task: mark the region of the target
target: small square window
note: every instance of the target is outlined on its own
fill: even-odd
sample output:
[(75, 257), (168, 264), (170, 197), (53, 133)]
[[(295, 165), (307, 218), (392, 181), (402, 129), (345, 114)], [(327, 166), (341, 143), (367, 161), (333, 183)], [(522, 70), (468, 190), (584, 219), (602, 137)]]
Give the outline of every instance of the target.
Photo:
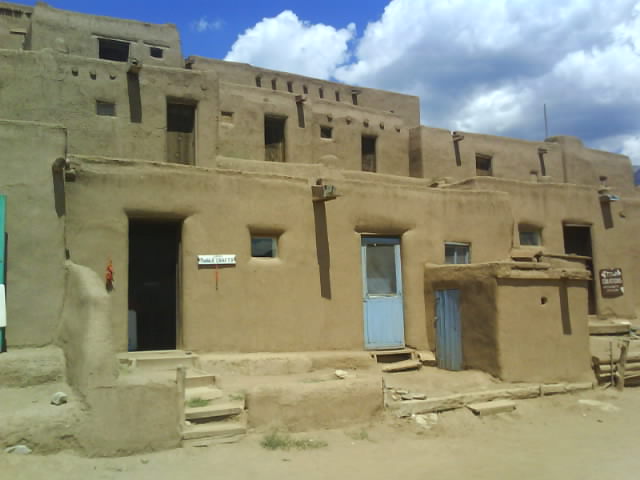
[(322, 126), (320, 128), (320, 134), (321, 138), (330, 139), (332, 138), (332, 127)]
[(537, 246), (542, 245), (541, 236), (541, 230), (537, 228), (531, 227), (525, 227), (521, 226), (519, 229), (519, 238), (521, 246)]
[(277, 238), (272, 236), (251, 236), (251, 256), (258, 258), (273, 258), (277, 257)]
[(115, 116), (116, 114), (115, 107), (115, 103), (111, 102), (100, 101), (96, 101), (96, 114), (102, 116)]
[(477, 154), (476, 157), (476, 176), (493, 176), (492, 165), (492, 157), (487, 155)]
[(151, 57), (160, 59), (163, 58), (164, 52), (165, 51), (161, 48), (157, 47), (150, 47), (150, 55)]
[(470, 264), (470, 245), (466, 243), (447, 242), (445, 245), (445, 264)]

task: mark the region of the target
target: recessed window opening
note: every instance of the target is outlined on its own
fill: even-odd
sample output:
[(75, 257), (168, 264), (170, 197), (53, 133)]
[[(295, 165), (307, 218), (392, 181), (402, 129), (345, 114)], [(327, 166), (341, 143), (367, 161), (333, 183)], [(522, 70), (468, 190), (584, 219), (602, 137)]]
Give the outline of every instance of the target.
[(98, 38), (99, 46), (99, 58), (114, 61), (127, 62), (129, 57), (129, 50), (130, 46), (129, 42), (102, 38)]
[(159, 59), (162, 59), (164, 55), (164, 51), (162, 48), (156, 47), (150, 47), (149, 49), (151, 57)]
[(323, 88), (319, 88), (318, 90), (319, 98), (324, 98), (324, 92)]
[(265, 161), (284, 162), (285, 160), (285, 130), (286, 118), (266, 115), (264, 119), (265, 151)]
[(116, 116), (116, 110), (115, 103), (97, 100), (96, 103), (96, 114), (102, 116)]
[(338, 103), (340, 100), (340, 93), (341, 92), (337, 91), (335, 93), (335, 99)]
[(519, 231), (519, 240), (521, 246), (538, 246), (542, 245), (542, 240), (541, 229), (537, 227), (525, 225), (519, 225), (518, 229)]
[(361, 143), (361, 157), (362, 171), (371, 172), (377, 172), (376, 145), (376, 136), (368, 136), (364, 135), (366, 136), (362, 136)]
[(192, 104), (175, 103), (167, 102), (167, 131), (172, 132), (193, 133), (195, 122), (195, 112), (196, 106)]
[(332, 138), (332, 127), (325, 126), (321, 126), (320, 129), (320, 134), (321, 138), (330, 139)]
[(225, 120), (232, 120), (233, 118), (234, 113), (231, 111), (221, 111), (221, 117)]
[(599, 179), (601, 186), (606, 186), (607, 184), (608, 177), (606, 176), (599, 176)]
[(492, 163), (492, 157), (487, 155), (480, 154), (476, 154), (476, 176), (493, 176)]
[(278, 256), (277, 245), (277, 236), (261, 235), (251, 235), (251, 256), (255, 258), (275, 258)]
[(257, 88), (258, 87), (260, 88), (262, 85), (262, 80), (260, 76), (256, 76), (255, 79), (255, 83)]
[(276, 79), (272, 79), (271, 82), (271, 86), (272, 90), (277, 90), (277, 81)]
[(293, 91), (293, 83), (292, 81), (288, 81), (287, 84), (287, 88), (288, 92), (292, 93)]
[(178, 163), (191, 165), (195, 164), (195, 133), (196, 105), (193, 103), (182, 103), (178, 101), (171, 101), (167, 100), (167, 149), (168, 161), (174, 163)]
[(544, 305), (548, 303), (548, 298), (546, 296), (542, 296), (540, 300), (541, 305)]
[(445, 242), (445, 264), (470, 264), (470, 243), (450, 242)]
[(358, 95), (355, 93), (353, 93), (352, 96), (352, 101), (353, 105), (358, 105)]
[(308, 89), (307, 85), (303, 85), (303, 92), (304, 94), (308, 94)]

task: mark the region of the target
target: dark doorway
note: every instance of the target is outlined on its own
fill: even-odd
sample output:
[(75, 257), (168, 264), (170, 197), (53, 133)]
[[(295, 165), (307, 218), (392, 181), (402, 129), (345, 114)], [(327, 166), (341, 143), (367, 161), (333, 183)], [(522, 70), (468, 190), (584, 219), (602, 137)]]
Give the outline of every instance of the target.
[(129, 335), (130, 350), (172, 350), (176, 348), (177, 328), (177, 308), (178, 270), (181, 222), (158, 222), (131, 219), (129, 225), (129, 305), (130, 317), (134, 311), (135, 322), (130, 324), (130, 328), (135, 329), (136, 337), (132, 345), (132, 335)]
[[(269, 116), (265, 116), (264, 121), (265, 147), (265, 161), (284, 162), (285, 160), (285, 127), (286, 119), (282, 117)], [(303, 123), (301, 126), (304, 127)]]
[(596, 314), (595, 295), (595, 281), (593, 265), (592, 245), (591, 234), (591, 227), (587, 225), (578, 225), (564, 224), (563, 231), (565, 250), (565, 254), (574, 254), (590, 258), (586, 261), (586, 268), (590, 271), (592, 279), (589, 283), (588, 292), (588, 314)]
[(376, 146), (376, 136), (362, 136), (361, 141), (361, 165), (362, 171), (369, 172), (377, 172)]
[(169, 162), (191, 165), (195, 165), (195, 133), (196, 111), (196, 104), (192, 103), (176, 101), (167, 101), (167, 153)]

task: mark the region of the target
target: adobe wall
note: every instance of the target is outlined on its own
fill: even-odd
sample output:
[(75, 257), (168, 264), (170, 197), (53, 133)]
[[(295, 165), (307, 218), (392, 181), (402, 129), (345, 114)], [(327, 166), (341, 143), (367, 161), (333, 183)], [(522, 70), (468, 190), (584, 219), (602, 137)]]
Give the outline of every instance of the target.
[[(127, 77), (127, 64), (102, 60), (95, 60), (50, 52), (17, 52), (0, 49), (0, 79), (3, 83), (0, 96), (4, 116), (19, 120), (50, 122), (63, 122), (68, 131), (68, 153), (76, 153), (158, 161), (166, 161), (166, 109), (167, 97), (183, 99), (198, 102), (196, 125), (201, 129), (197, 137), (196, 164), (213, 166), (215, 161), (217, 112), (217, 82), (211, 73), (146, 66), (139, 73), (142, 113), (142, 123), (131, 122)], [(96, 114), (96, 100), (115, 102), (116, 116), (101, 116)], [(46, 98), (34, 92), (47, 92)]]
[(52, 166), (56, 159), (65, 157), (66, 130), (60, 126), (0, 120), (0, 143), (2, 150), (0, 157), (0, 193), (7, 195), (7, 209), (6, 230), (8, 234), (7, 309), (7, 346), (40, 346), (50, 344), (54, 339), (63, 304), (65, 289), (64, 263), (65, 259), (64, 217), (65, 211), (64, 184), (61, 173), (53, 173)]
[[(287, 118), (285, 136), (287, 162), (298, 163), (320, 163), (340, 169), (361, 170), (361, 135), (376, 136), (377, 172), (392, 175), (409, 176), (408, 145), (409, 132), (402, 118), (397, 115), (364, 108), (354, 108), (347, 104), (316, 99), (305, 101), (302, 105), (304, 127), (301, 128), (296, 95), (285, 91), (269, 92), (254, 86), (243, 86), (235, 84), (220, 83), (220, 110), (231, 113), (233, 118), (221, 117), (219, 127), (218, 155), (222, 156), (258, 160), (265, 160), (264, 135), (264, 117), (268, 114)], [(320, 131), (321, 126), (331, 127), (332, 139), (321, 138)]]
[[(273, 91), (272, 83), (275, 79), (275, 91), (304, 95), (308, 100), (316, 102), (320, 100), (332, 104), (340, 104), (351, 109), (356, 112), (362, 109), (372, 110), (394, 114), (403, 119), (405, 124), (412, 127), (420, 124), (420, 111), (419, 98), (415, 96), (363, 87), (355, 87), (335, 82), (256, 67), (249, 64), (225, 61), (196, 56), (192, 56), (187, 59), (187, 66), (194, 70), (202, 70), (215, 71), (223, 82), (254, 87), (256, 87), (256, 77), (260, 78), (261, 88), (268, 92)], [(357, 95), (357, 105), (354, 105), (352, 97), (354, 91)], [(288, 92), (288, 85), (290, 81), (292, 92)], [(321, 99), (320, 88), (323, 94)], [(303, 90), (305, 86), (308, 93)], [(339, 99), (335, 96), (337, 91)]]
[(459, 188), (484, 189), (504, 192), (509, 194), (513, 210), (514, 226), (513, 235), (515, 247), (519, 247), (518, 224), (522, 223), (542, 228), (542, 247), (528, 247), (535, 251), (541, 250), (548, 253), (564, 253), (563, 223), (591, 225), (594, 269), (596, 273), (601, 269), (617, 267), (622, 268), (625, 282), (625, 295), (613, 298), (602, 298), (599, 285), (596, 278), (596, 298), (598, 315), (604, 317), (635, 318), (635, 310), (638, 303), (636, 289), (640, 286), (637, 282), (637, 260), (640, 248), (637, 243), (637, 232), (640, 225), (637, 208), (638, 201), (632, 196), (623, 196), (621, 201), (604, 204), (600, 202), (596, 187), (561, 184), (548, 184), (542, 185), (525, 182), (515, 182), (485, 177), (478, 177), (455, 187)]
[(469, 369), (478, 369), (496, 376), (501, 376), (501, 367), (498, 354), (497, 311), (496, 299), (497, 295), (497, 283), (495, 277), (495, 268), (486, 264), (452, 265), (440, 265), (426, 264), (424, 273), (426, 318), (435, 320), (427, 322), (431, 350), (436, 352), (436, 331), (435, 327), (436, 307), (436, 290), (453, 289), (460, 289), (460, 311), (463, 367)]
[[(444, 241), (451, 240), (473, 242), (474, 260), (483, 261), (506, 257), (510, 249), (511, 215), (505, 195), (486, 192), (464, 192), (427, 189), (421, 181), (357, 172), (340, 173), (320, 166), (274, 164), (266, 162), (237, 161), (215, 171), (175, 165), (119, 161), (73, 159), (78, 179), (67, 186), (69, 211), (66, 236), (72, 261), (89, 267), (102, 277), (108, 260), (113, 259), (117, 288), (111, 293), (113, 330), (117, 350), (126, 351), (128, 236), (128, 217), (184, 219), (182, 235), (182, 347), (198, 351), (251, 351), (362, 350), (363, 342), (362, 285), (360, 259), (360, 234), (369, 233), (401, 236), (403, 271), (406, 343), (421, 349), (428, 346), (424, 301), (423, 263), (436, 263), (444, 260)], [(277, 259), (250, 258), (250, 231), (280, 233)], [(219, 290), (215, 290), (215, 271), (196, 266), (196, 254), (236, 253), (238, 265), (220, 270)], [(310, 185), (319, 178), (336, 185), (342, 196), (319, 207), (311, 203)], [(328, 273), (329, 283), (321, 286), (321, 272)], [(262, 171), (241, 171), (241, 166), (250, 166)], [(494, 212), (494, 216), (482, 218), (485, 211)], [(487, 238), (486, 228), (496, 234)], [(322, 247), (328, 243), (328, 256)]]
[(21, 5), (7, 2), (0, 2), (0, 48), (6, 48), (19, 50), (24, 47), (25, 40), (30, 27), (31, 19), (33, 8), (25, 5)]
[[(60, 10), (39, 2), (34, 9), (30, 37), (30, 50), (54, 49), (62, 53), (98, 59), (98, 37), (120, 40), (131, 42), (129, 56), (136, 58), (144, 64), (159, 65), (178, 68), (184, 65), (181, 51), (179, 34), (174, 24), (161, 25), (109, 17), (89, 15), (66, 10)], [(155, 58), (150, 55), (149, 46), (161, 47), (164, 52), (162, 59)]]
[(546, 279), (541, 275), (537, 278), (498, 278), (497, 299), (497, 314), (498, 354), (501, 367), (501, 378), (507, 381), (546, 382), (557, 381), (591, 381), (593, 376), (590, 364), (586, 280)]

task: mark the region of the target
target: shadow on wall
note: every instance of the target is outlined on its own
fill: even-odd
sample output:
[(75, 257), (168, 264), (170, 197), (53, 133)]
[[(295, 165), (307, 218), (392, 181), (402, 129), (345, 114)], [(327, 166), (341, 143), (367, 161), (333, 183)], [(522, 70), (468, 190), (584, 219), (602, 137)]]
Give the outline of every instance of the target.
[(607, 229), (613, 228), (614, 224), (613, 223), (613, 219), (611, 205), (609, 202), (600, 202), (602, 214), (604, 228)]
[(54, 161), (51, 169), (52, 175), (54, 199), (54, 203), (57, 216), (61, 217), (65, 215), (66, 211), (64, 167), (65, 167), (65, 161), (63, 158), (59, 158)]
[(326, 214), (326, 210), (324, 202), (313, 202), (314, 213), (315, 235), (317, 259), (319, 271), (320, 287), (322, 297), (328, 299), (332, 299), (330, 272), (330, 254)]
[(572, 335), (572, 330), (568, 294), (568, 288), (566, 282), (562, 282), (559, 291), (560, 302), (561, 312), (562, 330), (564, 335)]

